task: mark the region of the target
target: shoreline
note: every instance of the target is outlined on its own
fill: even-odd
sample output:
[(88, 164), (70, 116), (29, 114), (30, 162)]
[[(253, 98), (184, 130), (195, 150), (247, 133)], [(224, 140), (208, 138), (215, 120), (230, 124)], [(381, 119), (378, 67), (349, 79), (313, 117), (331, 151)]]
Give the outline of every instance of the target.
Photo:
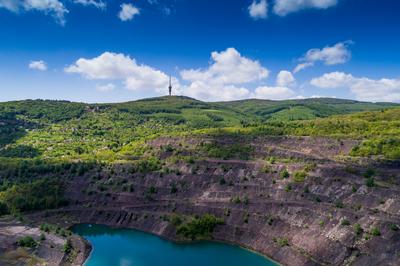
[(179, 240), (155, 233), (150, 231), (146, 231), (142, 230), (123, 227), (118, 227), (104, 224), (84, 223), (79, 223), (73, 225), (69, 227), (72, 232), (85, 240), (91, 246), (90, 251), (81, 265), (84, 266), (91, 256), (95, 248), (93, 244), (84, 236), (77, 233), (72, 230), (73, 226), (84, 225), (95, 225), (104, 226), (116, 230), (130, 230), (139, 232), (151, 235), (163, 240), (179, 245), (188, 245), (205, 242), (216, 243), (225, 244), (223, 245), (228, 245), (242, 249), (255, 254), (262, 257), (267, 260), (273, 263), (277, 266), (282, 266), (284, 265), (266, 255), (251, 248), (234, 242), (226, 241), (215, 239), (189, 240)]

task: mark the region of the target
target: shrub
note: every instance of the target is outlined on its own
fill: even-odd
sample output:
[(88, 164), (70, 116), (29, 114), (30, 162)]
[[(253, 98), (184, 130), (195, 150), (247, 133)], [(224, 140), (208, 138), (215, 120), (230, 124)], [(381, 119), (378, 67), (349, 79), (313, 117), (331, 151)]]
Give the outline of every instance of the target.
[(177, 234), (183, 235), (185, 238), (189, 238), (193, 240), (198, 239), (204, 239), (211, 238), (213, 231), (216, 226), (224, 223), (223, 219), (218, 218), (213, 215), (212, 215), (207, 214), (199, 218), (196, 218), (189, 222), (185, 224), (180, 225), (177, 229)]
[(358, 223), (354, 225), (354, 230), (355, 234), (359, 236), (360, 235), (363, 233), (363, 230), (360, 224), (359, 225)]
[(249, 200), (247, 196), (245, 196), (243, 200), (243, 202), (246, 206), (247, 205), (249, 204)]
[(338, 208), (344, 208), (344, 204), (341, 202), (339, 201), (335, 203), (335, 207)]
[(375, 186), (375, 182), (374, 178), (370, 177), (366, 180), (366, 186), (369, 187), (374, 187)]
[(231, 202), (232, 202), (236, 204), (240, 204), (241, 203), (241, 199), (237, 196), (233, 198), (232, 197)]
[(343, 226), (349, 226), (350, 224), (350, 222), (346, 219), (342, 219), (341, 224)]
[(9, 213), (8, 208), (6, 204), (2, 202), (0, 202), (0, 216), (4, 215)]
[(37, 245), (36, 241), (30, 236), (26, 236), (24, 237), (19, 239), (18, 241), (18, 245), (22, 247), (33, 248)]
[(380, 230), (376, 227), (372, 227), (374, 228), (371, 228), (370, 234), (374, 236), (380, 236), (381, 235)]
[(296, 172), (294, 176), (294, 181), (299, 183), (304, 182), (305, 178), (307, 177), (307, 173), (304, 171), (298, 171), (300, 172)]
[(153, 187), (155, 186), (150, 186), (152, 187), (149, 187), (147, 192), (150, 194), (156, 194), (157, 192), (157, 188)]
[(395, 224), (390, 224), (389, 228), (393, 231), (398, 231), (399, 230), (399, 226)]
[(281, 178), (285, 179), (289, 178), (290, 175), (287, 169), (284, 169), (280, 174)]
[(65, 243), (63, 248), (64, 252), (68, 254), (69, 253), (71, 252), (73, 248), (72, 243), (70, 239), (67, 239)]
[(364, 177), (366, 178), (370, 178), (374, 176), (375, 174), (375, 170), (371, 168), (370, 168), (364, 173)]
[(0, 193), (0, 205), (6, 205), (8, 211), (13, 214), (28, 211), (55, 208), (66, 205), (67, 201), (63, 197), (64, 187), (60, 180), (47, 178), (36, 180), (30, 183), (22, 183), (16, 184), (4, 191)]
[(182, 224), (182, 218), (181, 220), (180, 216), (176, 215), (172, 215), (170, 218), (170, 223), (176, 227), (177, 226), (178, 226)]
[(277, 239), (276, 240), (277, 244), (281, 247), (289, 246), (289, 242), (287, 238), (279, 238)]
[(177, 187), (175, 183), (172, 183), (170, 193), (173, 194), (177, 193), (178, 191)]
[(221, 185), (225, 185), (226, 184), (226, 180), (222, 177), (221, 179), (220, 177), (219, 184)]

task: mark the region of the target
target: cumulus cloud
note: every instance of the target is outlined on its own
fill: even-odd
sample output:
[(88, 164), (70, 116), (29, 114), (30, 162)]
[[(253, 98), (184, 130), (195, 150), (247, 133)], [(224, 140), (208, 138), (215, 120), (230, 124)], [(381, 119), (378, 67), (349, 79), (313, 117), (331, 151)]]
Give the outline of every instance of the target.
[(280, 16), (285, 16), (291, 13), (299, 11), (304, 9), (308, 9), (312, 8), (317, 9), (326, 9), (333, 6), (337, 5), (338, 1), (339, 0), (276, 0), (273, 9), (274, 13)]
[(181, 78), (191, 84), (185, 88), (185, 93), (190, 96), (204, 100), (210, 100), (214, 101), (219, 100), (233, 100), (246, 98), (250, 95), (250, 91), (241, 85), (262, 80), (268, 77), (269, 73), (269, 70), (263, 67), (258, 61), (247, 58), (243, 56), (234, 48), (228, 48), (227, 50), (220, 52), (214, 52), (211, 54), (212, 64), (206, 69), (196, 69), (184, 70), (180, 72)]
[(286, 87), (282, 87), (276, 86), (272, 87), (266, 86), (262, 86), (257, 88), (256, 87), (254, 94), (252, 95), (256, 98), (261, 99), (278, 100), (282, 100), (292, 98), (294, 97), (296, 93), (292, 90)]
[(100, 0), (74, 0), (74, 3), (79, 4), (81, 4), (85, 6), (93, 6), (100, 9), (105, 9), (106, 7), (106, 2), (104, 2)]
[(40, 11), (46, 14), (50, 15), (61, 25), (65, 25), (65, 14), (69, 12), (65, 7), (63, 3), (58, 0), (0, 0), (0, 8), (5, 8), (15, 13), (19, 13), (21, 11)]
[(308, 51), (300, 60), (301, 63), (298, 64), (294, 70), (294, 74), (298, 72), (312, 66), (317, 62), (322, 62), (326, 65), (333, 65), (342, 64), (348, 62), (351, 58), (351, 52), (348, 47), (353, 43), (351, 41), (347, 41), (338, 43), (333, 46), (327, 46), (321, 49), (315, 48)]
[(254, 0), (250, 6), (248, 7), (249, 13), (250, 16), (255, 19), (262, 19), (267, 18), (268, 12), (268, 5), (267, 0), (259, 0), (261, 1)]
[(123, 21), (128, 21), (133, 19), (134, 17), (135, 16), (140, 14), (140, 10), (136, 7), (131, 4), (122, 3), (124, 4), (120, 5), (121, 9), (118, 15), (119, 18)]
[(312, 79), (310, 83), (314, 86), (321, 88), (327, 89), (344, 88), (350, 88), (350, 91), (357, 97), (355, 98), (362, 101), (383, 102), (400, 102), (400, 79), (389, 79), (385, 78), (376, 80), (364, 77), (354, 77), (353, 75), (340, 72), (333, 72), (331, 73), (327, 73), (320, 77)]
[(200, 81), (194, 81), (190, 85), (183, 88), (183, 93), (188, 96), (201, 100), (208, 101), (229, 101), (236, 100), (245, 99), (250, 97), (250, 91), (246, 88), (233, 85), (226, 85), (224, 86), (212, 84), (208, 84), (204, 82)]
[(290, 71), (284, 70), (283, 70), (279, 72), (277, 76), (276, 81), (277, 86), (284, 87), (290, 87), (295, 85), (296, 83), (296, 81), (293, 75)]
[(332, 73), (327, 73), (320, 77), (312, 79), (310, 83), (315, 86), (321, 88), (326, 88), (324, 89), (330, 88), (349, 87), (354, 82), (354, 78), (351, 74), (347, 74), (342, 72), (330, 72)]
[(23, 2), (12, 0), (0, 0), (0, 8), (4, 8), (9, 10), (13, 12), (18, 12), (22, 3)]
[(113, 91), (115, 89), (115, 85), (112, 83), (109, 83), (105, 84), (100, 84), (96, 85), (96, 89), (99, 91), (106, 92)]
[(34, 70), (45, 71), (47, 70), (47, 66), (46, 62), (42, 61), (44, 60), (40, 60), (38, 61), (31, 61), (28, 66), (29, 68)]
[[(137, 64), (136, 60), (129, 57), (123, 54), (112, 53), (110, 52), (105, 52), (99, 56), (91, 59), (80, 58), (73, 64), (64, 69), (66, 73), (75, 73), (81, 75), (87, 79), (94, 80), (122, 80), (124, 83), (126, 88), (132, 90), (147, 90), (159, 92), (165, 91), (168, 86), (169, 80), (169, 76), (162, 72), (149, 66)], [(177, 88), (180, 86), (174, 77), (174, 82)]]
[[(269, 71), (257, 61), (243, 56), (234, 48), (228, 48), (227, 50), (219, 52), (213, 52), (211, 55), (212, 61), (208, 67), (203, 69), (191, 69), (180, 71), (181, 81), (174, 77), (172, 79), (174, 94), (178, 95), (183, 94), (198, 99), (208, 101), (226, 101), (244, 99), (253, 97), (258, 98), (278, 100), (281, 99), (293, 98), (295, 92), (288, 87), (295, 85), (295, 80), (292, 74), (288, 71), (281, 71), (277, 76), (277, 86), (260, 86), (254, 90), (248, 88), (254, 87), (268, 77)], [(138, 64), (135, 59), (123, 54), (107, 52), (93, 58), (81, 58), (63, 70), (67, 73), (72, 73), (79, 74), (85, 78), (91, 80), (101, 80), (106, 81), (105, 84), (96, 86), (99, 91), (109, 91), (115, 88), (114, 83), (107, 83), (116, 80), (122, 82), (127, 89), (138, 91), (147, 92), (158, 95), (166, 94), (169, 83), (169, 76), (163, 72), (152, 67)]]
[(220, 52), (212, 52), (211, 56), (212, 62), (208, 69), (185, 70), (181, 71), (181, 75), (184, 80), (191, 81), (202, 81), (215, 84), (243, 84), (263, 79), (268, 77), (269, 73), (268, 69), (264, 68), (258, 61), (244, 57), (234, 48), (228, 48), (227, 50)]

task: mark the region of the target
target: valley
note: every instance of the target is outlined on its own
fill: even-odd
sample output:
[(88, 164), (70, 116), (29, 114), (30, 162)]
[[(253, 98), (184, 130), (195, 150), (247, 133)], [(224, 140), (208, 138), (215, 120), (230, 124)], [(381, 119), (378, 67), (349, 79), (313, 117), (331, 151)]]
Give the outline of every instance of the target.
[[(84, 240), (68, 231), (75, 224), (97, 224), (142, 230), (176, 242), (211, 240), (235, 244), (258, 252), (284, 265), (396, 265), (400, 263), (400, 200), (399, 196), (400, 184), (400, 110), (397, 104), (376, 104), (334, 99), (316, 99), (275, 102), (254, 100), (218, 103), (207, 103), (184, 97), (162, 97), (121, 104), (89, 104), (49, 101), (25, 101), (0, 104), (1, 142), (0, 147), (0, 213), (4, 215), (0, 227), (15, 226), (28, 226), (37, 245), (24, 250), (29, 253), (41, 247), (40, 232), (58, 237), (61, 248), (70, 240), (71, 248), (54, 256), (67, 264), (79, 264), (89, 253), (90, 247)], [(12, 251), (20, 247), (14, 239), (0, 249), (0, 265)]]

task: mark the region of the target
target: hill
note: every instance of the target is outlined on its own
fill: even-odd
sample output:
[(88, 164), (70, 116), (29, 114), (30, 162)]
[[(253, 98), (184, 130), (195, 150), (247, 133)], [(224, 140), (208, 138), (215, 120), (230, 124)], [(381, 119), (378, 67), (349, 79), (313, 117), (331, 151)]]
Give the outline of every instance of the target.
[[(26, 250), (25, 258), (45, 255), (41, 250), (52, 250), (51, 246), (57, 247), (57, 256), (72, 260), (79, 254), (86, 257), (90, 250), (67, 230), (73, 225), (81, 223), (102, 224), (118, 227), (139, 229), (178, 241), (210, 239), (237, 244), (260, 252), (286, 265), (398, 265), (400, 241), (399, 161), (400, 157), (400, 108), (393, 104), (375, 104), (333, 99), (317, 99), (276, 102), (256, 100), (216, 103), (207, 103), (184, 97), (161, 97), (125, 103), (107, 104), (91, 104), (36, 100), (0, 103), (0, 217), (0, 239), (0, 253), (6, 251), (7, 256), (0, 255), (0, 264), (21, 248), (16, 242), (24, 244), (29, 237), (31, 248)], [(33, 230), (24, 230), (24, 235), (11, 236), (4, 233), (11, 225), (19, 226), (21, 222)], [(60, 249), (63, 243), (69, 243), (67, 251)]]
[[(254, 128), (267, 128), (269, 134), (306, 135), (340, 134), (345, 137), (351, 136), (357, 138), (373, 137), (364, 133), (369, 132), (366, 123), (378, 129), (373, 135), (388, 132), (387, 121), (379, 118), (362, 122), (364, 114), (351, 116), (332, 116), (360, 111), (391, 109), (397, 104), (371, 103), (334, 99), (317, 99), (282, 101), (251, 100), (217, 103), (208, 103), (185, 97), (159, 97), (124, 103), (108, 104), (89, 104), (58, 101), (32, 100), (0, 103), (0, 156), (15, 158), (33, 158), (37, 157), (54, 158), (100, 158), (111, 160), (118, 158), (117, 154), (125, 152), (141, 141), (163, 135), (191, 134), (192, 130), (220, 128)], [(386, 152), (375, 151), (371, 154), (381, 154)], [(316, 117), (329, 117), (326, 119), (316, 119)], [(397, 121), (396, 115), (390, 120)], [(399, 109), (393, 109), (394, 114)]]

